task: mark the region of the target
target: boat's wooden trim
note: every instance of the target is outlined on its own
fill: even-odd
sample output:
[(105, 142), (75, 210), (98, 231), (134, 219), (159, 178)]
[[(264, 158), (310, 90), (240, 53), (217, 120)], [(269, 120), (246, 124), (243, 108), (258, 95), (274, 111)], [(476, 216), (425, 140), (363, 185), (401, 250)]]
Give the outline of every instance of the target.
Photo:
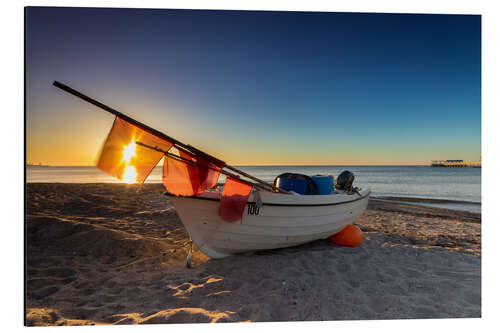
[[(262, 202), (263, 206), (276, 206), (299, 207), (307, 207), (326, 206), (330, 206), (346, 204), (358, 201), (364, 199), (370, 195), (371, 191), (370, 191), (363, 196), (356, 195), (356, 199), (345, 201), (332, 203), (314, 204), (286, 204), (272, 203), (268, 203)], [(220, 201), (220, 199), (218, 198), (209, 198), (205, 197), (191, 196), (192, 197), (187, 197), (185, 198), (203, 200), (216, 201)], [(165, 195), (170, 196), (176, 197), (177, 196), (171, 194), (165, 191)], [(249, 204), (256, 204), (256, 202), (250, 202), (250, 201), (246, 203)], [(353, 196), (355, 195), (354, 193)]]

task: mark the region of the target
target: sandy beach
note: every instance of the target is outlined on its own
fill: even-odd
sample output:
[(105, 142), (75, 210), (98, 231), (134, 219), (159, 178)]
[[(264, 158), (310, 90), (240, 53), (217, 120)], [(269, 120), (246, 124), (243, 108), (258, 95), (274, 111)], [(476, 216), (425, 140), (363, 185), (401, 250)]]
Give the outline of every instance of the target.
[(431, 208), (380, 199), (371, 199), (368, 209), (356, 224), (363, 230), (364, 240), (359, 248), (340, 247), (327, 241), (319, 241), (293, 248), (243, 254), (219, 260), (210, 259), (194, 247), (193, 269), (186, 269), (185, 261), (188, 250), (188, 237), (161, 184), (147, 184), (138, 191), (138, 186), (117, 184), (54, 184), (27, 184), (26, 259), (26, 306), (27, 326), (222, 322), (299, 321), (417, 318), (476, 318), (481, 316), (481, 215), (437, 208)]

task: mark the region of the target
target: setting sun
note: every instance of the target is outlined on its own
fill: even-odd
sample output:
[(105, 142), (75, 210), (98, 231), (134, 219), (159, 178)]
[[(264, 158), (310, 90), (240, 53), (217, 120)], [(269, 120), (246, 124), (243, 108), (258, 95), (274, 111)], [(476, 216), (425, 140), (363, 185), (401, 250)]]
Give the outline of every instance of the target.
[(136, 144), (134, 139), (133, 138), (129, 145), (123, 147), (123, 153), (122, 162), (124, 161), (126, 166), (125, 168), (122, 176), (125, 183), (130, 184), (135, 183), (137, 180), (137, 172), (136, 168), (132, 165), (129, 165), (130, 162), (132, 158), (137, 156), (136, 151)]
[(124, 171), (123, 176), (123, 181), (128, 184), (131, 184), (136, 183), (137, 176), (137, 172), (134, 166), (127, 166)]
[(124, 147), (123, 153), (123, 157), (122, 161), (125, 161), (127, 165), (128, 164), (129, 164), (132, 157), (136, 157), (136, 144), (134, 140), (134, 138), (130, 143), (130, 144)]

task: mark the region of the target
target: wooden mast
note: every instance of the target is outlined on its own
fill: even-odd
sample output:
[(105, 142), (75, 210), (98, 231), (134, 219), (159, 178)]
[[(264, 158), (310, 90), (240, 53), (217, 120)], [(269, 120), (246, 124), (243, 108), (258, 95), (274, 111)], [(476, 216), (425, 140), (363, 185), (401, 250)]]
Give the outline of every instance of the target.
[[(140, 146), (154, 150), (162, 153), (169, 157), (182, 162), (186, 164), (194, 166), (198, 166), (198, 163), (182, 157), (176, 155), (157, 147), (150, 146), (139, 141), (134, 142)], [(265, 190), (269, 191), (269, 189), (265, 187), (258, 183), (253, 183), (240, 178), (236, 175), (222, 169), (218, 169), (209, 165), (204, 165), (204, 167), (208, 168), (215, 171), (219, 172), (229, 177), (236, 178), (245, 183), (252, 186), (258, 187)]]
[(193, 155), (199, 155), (221, 168), (227, 168), (243, 176), (253, 180), (260, 184), (262, 188), (271, 191), (289, 194), (290, 192), (279, 188), (234, 167), (227, 165), (225, 162), (190, 145), (187, 145), (155, 129), (136, 120), (102, 103), (79, 92), (68, 86), (57, 81), (53, 81), (53, 85), (102, 109), (110, 113), (115, 115), (141, 129), (165, 140), (172, 142), (175, 148), (184, 151)]

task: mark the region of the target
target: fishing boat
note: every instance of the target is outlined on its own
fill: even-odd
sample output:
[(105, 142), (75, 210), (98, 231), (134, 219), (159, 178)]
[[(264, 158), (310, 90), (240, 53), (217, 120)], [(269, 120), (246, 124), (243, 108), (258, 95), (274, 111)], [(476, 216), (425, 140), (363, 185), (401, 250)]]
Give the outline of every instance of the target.
[[(335, 189), (331, 188), (332, 193), (324, 194), (301, 194), (264, 181), (232, 166), (190, 145), (185, 144), (79, 92), (57, 81), (53, 81), (55, 86), (100, 108), (115, 115), (115, 121), (101, 152), (97, 167), (116, 178), (133, 183), (143, 183), (154, 167), (163, 159), (163, 183), (168, 195), (192, 241), (205, 255), (216, 259), (243, 252), (290, 247), (321, 239), (325, 239), (337, 233), (360, 217), (367, 207), (370, 190), (352, 187), (352, 178), (349, 184)], [(222, 188), (216, 184), (220, 174), (226, 175), (226, 182)]]
[[(236, 253), (289, 247), (296, 246), (320, 239), (325, 239), (339, 232), (362, 215), (367, 206), (370, 189), (363, 189), (355, 194), (347, 194), (344, 190), (330, 195), (303, 195), (253, 191), (250, 196), (241, 219), (233, 223), (227, 223), (217, 214), (221, 198), (221, 191), (206, 191), (200, 195), (191, 197), (169, 196), (184, 226), (198, 248), (210, 258), (223, 258)], [(255, 198), (258, 192), (262, 203), (258, 206)]]

